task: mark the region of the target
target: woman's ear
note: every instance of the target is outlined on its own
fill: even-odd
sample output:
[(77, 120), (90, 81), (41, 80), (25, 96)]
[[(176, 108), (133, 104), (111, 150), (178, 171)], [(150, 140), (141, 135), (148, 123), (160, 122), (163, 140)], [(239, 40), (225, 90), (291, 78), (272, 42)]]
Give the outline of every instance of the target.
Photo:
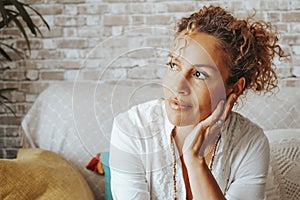
[(242, 77), (234, 84), (232, 93), (235, 93), (237, 97), (241, 95), (244, 90), (246, 83), (246, 79), (243, 77)]
[(229, 96), (234, 94), (236, 100), (240, 95), (241, 95), (244, 90), (246, 83), (246, 79), (243, 77), (241, 77), (232, 87), (231, 85), (227, 91), (227, 98), (229, 98)]

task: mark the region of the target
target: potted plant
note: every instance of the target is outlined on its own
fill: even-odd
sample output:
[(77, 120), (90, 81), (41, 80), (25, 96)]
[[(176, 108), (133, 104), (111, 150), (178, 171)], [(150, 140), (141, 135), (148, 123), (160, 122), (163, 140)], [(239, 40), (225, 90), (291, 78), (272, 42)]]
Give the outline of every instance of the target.
[[(1, 15), (0, 22), (0, 30), (4, 29), (12, 25), (18, 28), (20, 32), (22, 37), (24, 37), (28, 49), (30, 54), (31, 49), (30, 46), (30, 38), (28, 37), (28, 33), (32, 33), (35, 36), (43, 36), (38, 26), (34, 22), (31, 17), (32, 16), (28, 12), (30, 10), (41, 19), (48, 29), (51, 30), (48, 24), (41, 14), (35, 9), (29, 5), (25, 3), (21, 2), (17, 0), (0, 0), (0, 11)], [(0, 38), (0, 56), (1, 74), (5, 70), (3, 67), (2, 62), (6, 60), (7, 61), (12, 61), (10, 54), (12, 53), (16, 54), (21, 57), (26, 56), (22, 49), (18, 49), (12, 44), (8, 44), (5, 40), (5, 38)], [(4, 89), (0, 89), (0, 106), (5, 110), (9, 110), (14, 114), (13, 109), (6, 104), (9, 103), (9, 99), (5, 95), (5, 93), (10, 92), (16, 88), (6, 88)]]

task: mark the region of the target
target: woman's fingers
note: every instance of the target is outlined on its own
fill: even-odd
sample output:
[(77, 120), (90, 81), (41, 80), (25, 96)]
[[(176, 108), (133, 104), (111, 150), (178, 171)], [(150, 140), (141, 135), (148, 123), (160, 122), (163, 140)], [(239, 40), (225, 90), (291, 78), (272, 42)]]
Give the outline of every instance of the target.
[(220, 131), (224, 123), (227, 119), (233, 107), (236, 100), (236, 94), (231, 94), (228, 98), (226, 104), (222, 106), (220, 105), (222, 105), (221, 101), (215, 110), (212, 114), (212, 118), (210, 120), (211, 122), (206, 132), (205, 139), (200, 150), (200, 155), (204, 155), (204, 156), (208, 154), (220, 136)]
[(221, 100), (218, 104), (215, 109), (209, 117), (208, 117), (202, 122), (204, 127), (208, 127), (214, 124), (219, 118), (220, 120), (220, 118), (223, 113), (225, 101), (223, 100)]
[(236, 100), (236, 94), (231, 94), (228, 98), (226, 102), (223, 100), (220, 101), (211, 115), (204, 120), (197, 124), (191, 133), (187, 137), (184, 144), (183, 148), (183, 152), (186, 152), (187, 150), (191, 150), (195, 153), (200, 154), (200, 156), (206, 156), (210, 151), (217, 139), (220, 135), (220, 130), (223, 124), (228, 117)]
[(224, 112), (225, 103), (224, 100), (221, 100), (218, 104), (216, 108), (211, 115), (210, 118), (208, 118), (203, 122), (208, 124), (208, 127), (205, 133), (204, 140), (201, 145), (201, 148), (199, 149), (199, 153), (201, 156), (205, 156), (210, 152), (212, 147), (213, 147), (215, 142), (219, 136), (220, 128), (222, 127), (223, 123), (222, 119), (221, 121), (220, 119)]
[(183, 153), (185, 153), (187, 151), (191, 150), (196, 153), (198, 153), (200, 149), (201, 145), (203, 142), (204, 138), (205, 128), (201, 122), (195, 126), (193, 130), (185, 139), (185, 141), (183, 147)]
[(196, 127), (196, 129), (194, 129), (196, 134), (195, 134), (192, 145), (193, 151), (198, 153), (199, 152), (205, 138), (205, 133), (207, 129), (207, 127), (204, 127), (203, 124), (199, 123), (199, 127)]
[[(200, 155), (203, 156), (204, 155), (206, 151), (205, 150), (207, 146), (215, 136), (212, 135), (212, 137), (208, 137), (208, 133), (212, 132), (209, 130), (212, 123), (215, 123), (218, 118), (220, 117), (223, 112), (224, 108), (224, 100), (221, 100), (211, 115), (203, 121), (196, 125), (192, 132), (186, 137), (183, 149), (184, 152), (189, 149), (198, 154), (200, 151)], [(205, 140), (205, 144), (203, 145), (204, 140)]]

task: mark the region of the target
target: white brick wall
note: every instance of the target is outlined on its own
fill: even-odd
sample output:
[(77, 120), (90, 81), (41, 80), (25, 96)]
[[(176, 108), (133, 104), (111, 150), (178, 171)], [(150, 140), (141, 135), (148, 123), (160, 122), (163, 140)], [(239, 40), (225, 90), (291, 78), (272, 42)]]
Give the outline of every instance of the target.
[[(0, 88), (15, 87), (19, 90), (9, 95), (14, 102), (13, 106), (18, 114), (16, 118), (11, 115), (0, 115), (1, 120), (0, 127), (0, 157), (14, 157), (18, 148), (18, 142), (16, 131), (21, 119), (40, 92), (48, 85), (56, 82), (71, 81), (75, 79), (80, 69), (79, 80), (98, 80), (105, 66), (109, 65), (101, 79), (118, 79), (122, 77), (129, 79), (161, 79), (164, 70), (160, 66), (166, 62), (166, 51), (155, 50), (148, 47), (161, 47), (169, 50), (172, 31), (165, 31), (161, 28), (173, 31), (177, 19), (183, 16), (187, 16), (192, 12), (198, 10), (201, 6), (211, 4), (223, 6), (231, 10), (239, 17), (243, 17), (253, 13), (255, 8), (257, 18), (269, 21), (278, 26), (280, 34), (280, 42), (284, 48), (291, 56), (290, 62), (280, 63), (277, 69), (280, 79), (280, 85), (300, 87), (300, 1), (288, 0), (261, 0), (246, 1), (242, 0), (228, 1), (215, 0), (211, 1), (191, 1), (147, 0), (54, 0), (50, 1), (36, 0), (23, 0), (40, 11), (51, 26), (50, 33), (45, 27), (41, 27), (45, 39), (32, 38), (32, 50), (30, 58), (23, 60), (14, 56), (16, 60), (11, 63), (4, 62), (2, 66), (11, 68), (0, 73)], [(15, 27), (10, 27), (0, 33), (4, 37), (12, 36), (11, 42), (15, 41), (18, 47), (26, 47), (23, 39), (19, 37)], [(153, 30), (141, 27), (158, 27)], [(125, 30), (127, 37), (120, 37)], [(42, 22), (36, 18), (37, 22), (42, 26)], [(140, 30), (132, 31), (133, 27)], [(113, 63), (109, 62), (115, 59)]]

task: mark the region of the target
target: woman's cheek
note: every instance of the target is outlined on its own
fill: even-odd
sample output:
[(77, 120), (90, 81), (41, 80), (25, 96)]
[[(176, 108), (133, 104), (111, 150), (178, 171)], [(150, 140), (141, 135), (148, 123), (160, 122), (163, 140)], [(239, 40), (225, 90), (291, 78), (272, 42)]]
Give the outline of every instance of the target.
[(166, 99), (166, 95), (169, 95), (174, 93), (174, 86), (176, 85), (175, 74), (176, 76), (175, 72), (171, 71), (168, 68), (165, 73), (165, 74), (162, 79), (163, 89), (165, 97)]
[(225, 88), (223, 84), (223, 81), (222, 83), (214, 84), (214, 85), (209, 87), (208, 90), (210, 98), (210, 103), (213, 110), (216, 106), (217, 106), (220, 101), (226, 99), (226, 92)]

